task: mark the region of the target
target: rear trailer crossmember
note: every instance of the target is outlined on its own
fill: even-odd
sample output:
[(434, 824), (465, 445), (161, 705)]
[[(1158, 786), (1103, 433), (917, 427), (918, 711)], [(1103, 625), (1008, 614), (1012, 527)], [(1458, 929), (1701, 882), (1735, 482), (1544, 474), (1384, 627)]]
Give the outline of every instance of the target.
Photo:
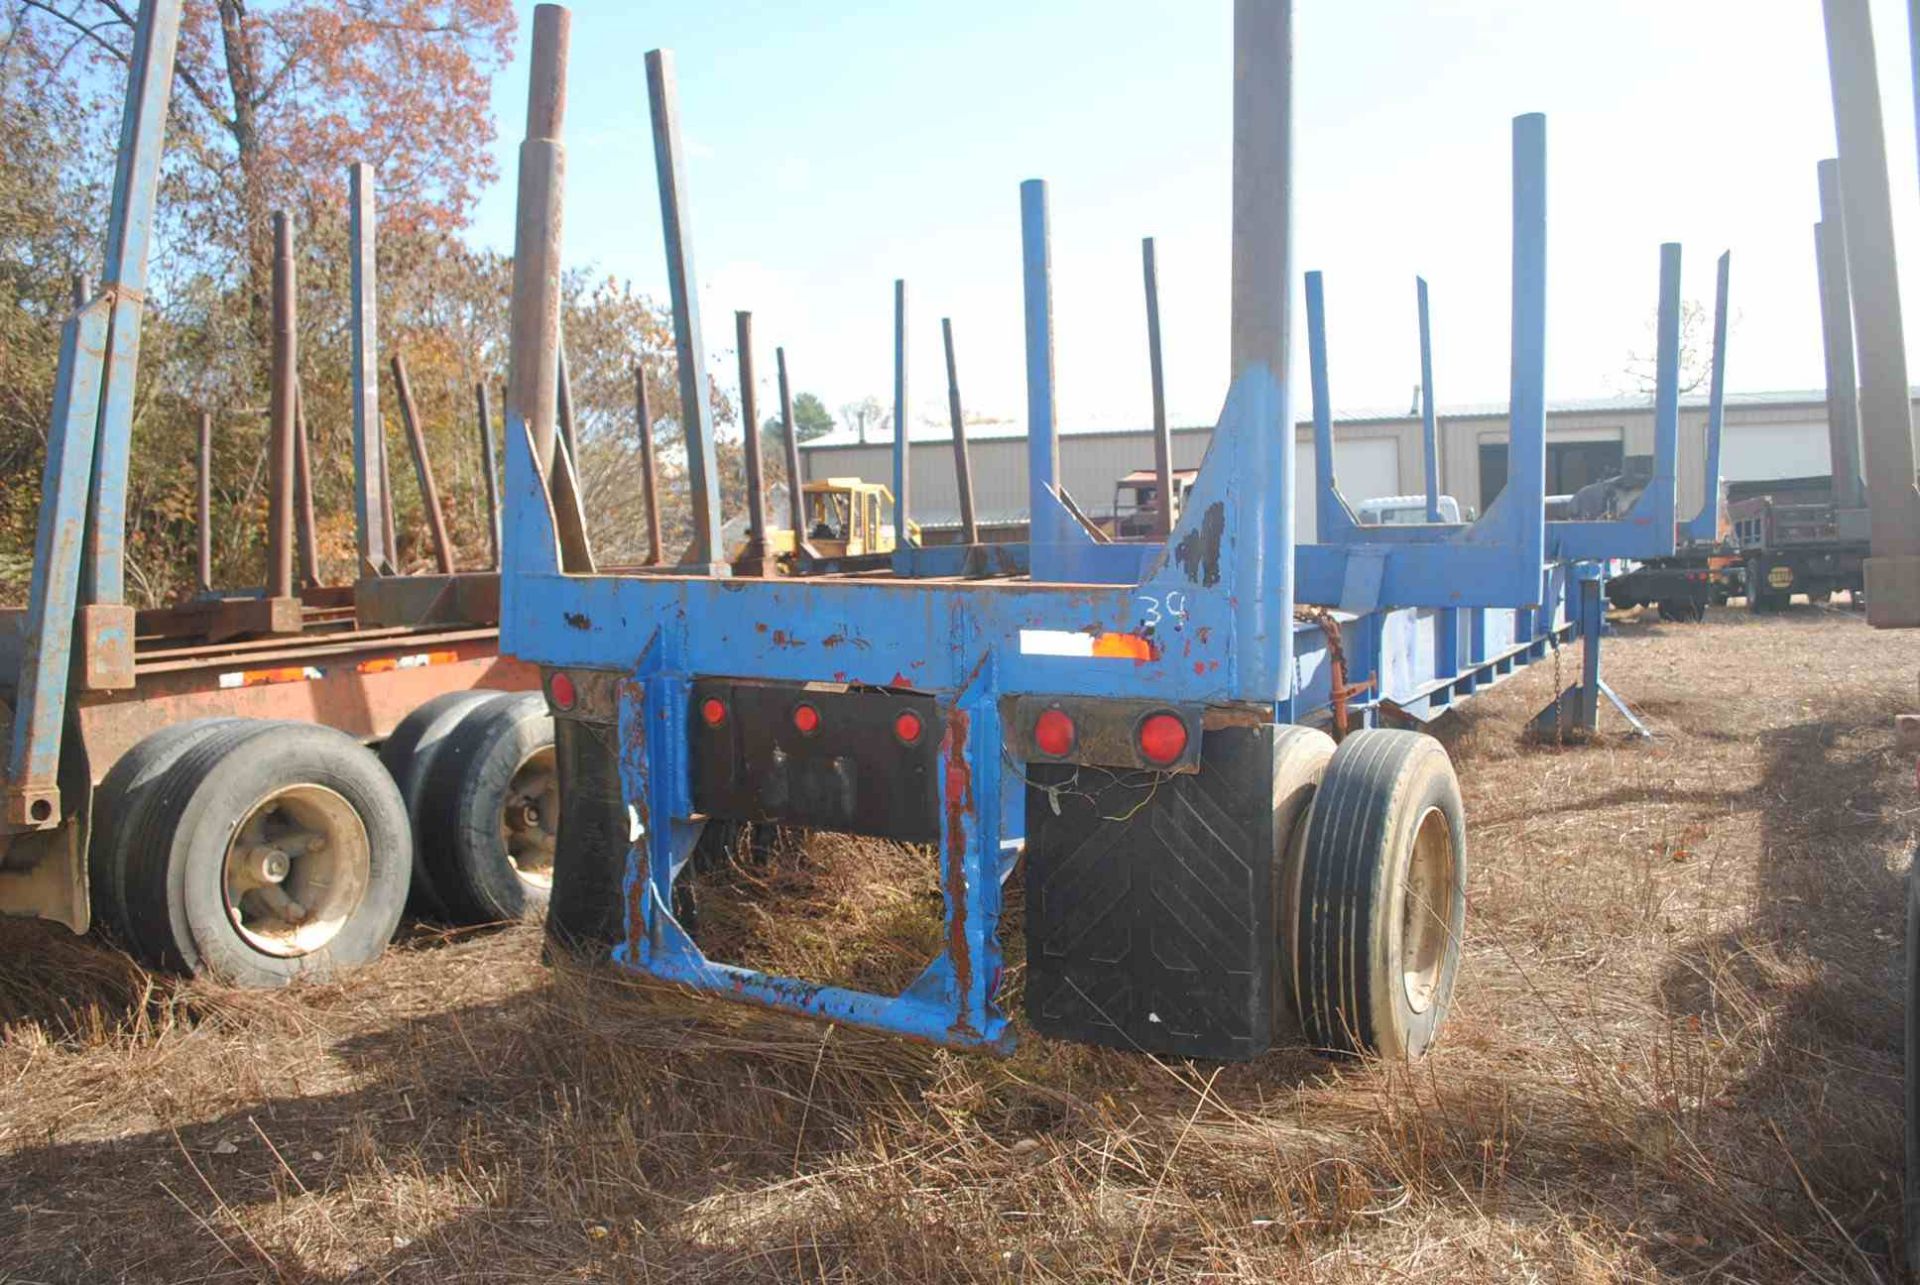
[[(1505, 493), (1475, 522), (1354, 530), (1295, 547), (1288, 355), (1290, 6), (1280, 0), (1240, 0), (1236, 18), (1235, 283), (1232, 381), (1202, 466), (1167, 537), (1115, 542), (1093, 529), (1058, 484), (1046, 186), (1022, 185), (1029, 425), (1030, 541), (991, 561), (914, 543), (901, 439), (895, 442), (896, 546), (889, 571), (859, 576), (731, 576), (702, 537), (682, 565), (595, 574), (566, 549), (569, 503), (549, 388), (558, 356), (554, 273), (529, 270), (516, 279), (508, 419), (503, 629), (509, 651), (545, 668), (564, 786), (550, 933), (638, 971), (737, 999), (949, 1045), (1006, 1050), (1014, 1037), (1003, 995), (1002, 887), (1025, 852), (1027, 1020), (1036, 1032), (1150, 1051), (1245, 1059), (1291, 1037), (1325, 1048), (1419, 1053), (1445, 1014), (1464, 910), (1465, 835), (1457, 782), (1437, 741), (1380, 723), (1420, 723), (1583, 635), (1596, 689), (1602, 559), (1673, 550), (1672, 424), (1641, 503), (1618, 521), (1548, 524), (1544, 512), (1545, 125), (1538, 115), (1515, 120), (1512, 470)], [(675, 895), (708, 821), (769, 821), (934, 845), (944, 925), (937, 953), (897, 995), (804, 981), (708, 958)], [(718, 471), (703, 370), (670, 54), (647, 58), (695, 501)], [(529, 135), (523, 145), (519, 261), (558, 264), (567, 12), (549, 4), (536, 10)], [(1678, 250), (1662, 259), (1661, 411), (1677, 414)], [(896, 390), (904, 406), (905, 291), (896, 290)], [(1315, 316), (1314, 393), (1325, 406), (1324, 332)], [(1340, 502), (1322, 449), (1322, 513)], [(1319, 724), (1358, 727), (1337, 749)]]

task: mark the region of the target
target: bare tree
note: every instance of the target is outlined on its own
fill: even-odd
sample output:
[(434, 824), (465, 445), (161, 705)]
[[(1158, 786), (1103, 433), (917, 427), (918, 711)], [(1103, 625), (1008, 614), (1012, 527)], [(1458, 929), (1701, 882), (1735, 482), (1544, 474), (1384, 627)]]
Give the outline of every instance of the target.
[[(1706, 388), (1712, 374), (1713, 317), (1710, 309), (1697, 300), (1684, 300), (1680, 306), (1679, 392), (1683, 396)], [(1648, 348), (1629, 350), (1623, 372), (1629, 390), (1651, 399), (1657, 388), (1657, 314), (1646, 323), (1649, 334)]]

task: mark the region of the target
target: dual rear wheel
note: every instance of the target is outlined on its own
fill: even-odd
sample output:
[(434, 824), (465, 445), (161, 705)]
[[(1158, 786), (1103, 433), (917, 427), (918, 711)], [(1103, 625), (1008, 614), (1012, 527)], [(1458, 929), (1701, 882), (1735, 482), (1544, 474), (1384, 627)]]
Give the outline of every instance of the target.
[(238, 719), (201, 719), (163, 729), (119, 758), (96, 795), (89, 864), (94, 918), (151, 965), (214, 975), (233, 986), (268, 987), (373, 961), (390, 940), (413, 891), (416, 910), (461, 923), (493, 922), (544, 912), (549, 891), (559, 798), (550, 720), (540, 696), (468, 692), (435, 699), (406, 719), (378, 757), (342, 733), (314, 724)]

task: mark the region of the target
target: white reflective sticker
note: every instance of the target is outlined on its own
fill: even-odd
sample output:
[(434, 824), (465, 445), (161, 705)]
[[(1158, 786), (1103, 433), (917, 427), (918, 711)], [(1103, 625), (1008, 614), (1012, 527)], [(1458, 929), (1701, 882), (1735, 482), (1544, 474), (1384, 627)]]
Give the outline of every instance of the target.
[(1094, 653), (1094, 636), (1081, 631), (1039, 630), (1021, 630), (1019, 636), (1021, 653), (1027, 655), (1045, 655), (1069, 657), (1092, 657)]

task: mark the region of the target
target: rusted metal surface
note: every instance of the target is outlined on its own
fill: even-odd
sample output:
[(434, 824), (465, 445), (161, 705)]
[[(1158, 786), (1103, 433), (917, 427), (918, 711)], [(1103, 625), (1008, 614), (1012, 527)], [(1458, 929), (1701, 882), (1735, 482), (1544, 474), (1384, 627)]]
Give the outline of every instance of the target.
[(316, 587), (321, 583), (310, 455), (311, 447), (302, 387), (296, 382), (295, 441), (295, 491), (299, 564), (300, 568), (299, 584), (302, 589)]
[[(497, 655), (497, 641), (489, 635), (452, 642), (415, 634), (368, 647), (331, 647), (321, 654), (297, 652), (278, 665), (273, 658), (256, 658), (231, 669), (209, 663), (142, 674), (137, 689), (125, 698), (87, 698), (76, 713), (91, 772), (97, 782), (118, 758), (151, 733), (182, 720), (210, 717), (278, 719), (327, 725), (362, 740), (384, 739), (406, 715), (436, 694), (479, 687), (502, 690), (536, 690), (538, 669)], [(258, 681), (236, 681), (236, 675), (259, 676)], [(430, 658), (431, 663), (404, 663), (415, 657)]]
[(212, 590), (212, 533), (211, 488), (213, 419), (209, 412), (202, 411), (199, 416), (199, 427), (197, 461), (197, 590), (204, 595)]
[(1142, 241), (1143, 273), (1146, 308), (1157, 497), (1153, 531), (1154, 537), (1164, 542), (1171, 534), (1174, 520), (1172, 449), (1165, 404), (1163, 360), (1157, 277), (1157, 258), (1154, 238), (1148, 237)]
[(427, 447), (412, 391), (404, 357), (396, 352), (390, 362), (403, 424), (414, 463), (423, 505), (432, 540), (437, 568), (443, 576), (455, 573), (454, 556)]
[(557, 292), (542, 285), (557, 283), (562, 272), (560, 208), (563, 200), (565, 152), (560, 140), (565, 116), (570, 14), (560, 6), (544, 5), (535, 10), (525, 137), (520, 152), (514, 262), (514, 298), (548, 296), (551, 307), (516, 309), (511, 320), (508, 389), (510, 428), (516, 415), (531, 436), (536, 463), (550, 476), (553, 471), (558, 407), (558, 364), (560, 320)]
[(118, 691), (134, 686), (136, 611), (126, 604), (88, 604), (79, 607), (75, 628), (76, 662), (76, 681), (83, 691)]
[(634, 370), (635, 384), (636, 419), (643, 488), (646, 500), (646, 524), (648, 545), (647, 566), (659, 566), (663, 560), (663, 543), (660, 512), (660, 496), (657, 480), (657, 463), (645, 363), (636, 363)]
[(752, 328), (750, 312), (736, 311), (736, 337), (741, 405), (748, 514), (747, 542), (742, 559), (749, 574), (764, 574), (768, 571), (765, 484), (752, 357)]
[(488, 533), (490, 545), (490, 568), (497, 572), (501, 566), (501, 508), (489, 395), (485, 381), (477, 381), (475, 385), (478, 443), (488, 518)]
[(500, 574), (493, 571), (444, 575), (416, 575), (364, 578), (355, 588), (357, 618), (364, 627), (415, 627), (496, 624), (500, 618)]
[(979, 530), (976, 516), (971, 473), (961, 396), (958, 382), (955, 350), (951, 318), (942, 318), (942, 335), (947, 378), (948, 398), (957, 493), (961, 517), (963, 543), (970, 545), (979, 544)]
[(894, 283), (894, 308), (893, 473), (894, 527), (896, 548), (904, 548), (910, 544), (911, 483), (910, 448), (910, 413), (908, 383), (907, 294), (905, 280), (896, 279)]
[(557, 418), (560, 436), (569, 458), (577, 462), (579, 458), (579, 443), (576, 424), (574, 399), (572, 392), (569, 365), (566, 350), (562, 343), (557, 354), (558, 367), (557, 384), (558, 391)]
[(286, 212), (274, 211), (272, 218), (274, 253), (272, 269), (272, 356), (268, 458), (269, 495), (266, 582), (268, 597), (289, 599), (294, 593), (294, 499), (296, 390), (298, 347), (292, 232)]

